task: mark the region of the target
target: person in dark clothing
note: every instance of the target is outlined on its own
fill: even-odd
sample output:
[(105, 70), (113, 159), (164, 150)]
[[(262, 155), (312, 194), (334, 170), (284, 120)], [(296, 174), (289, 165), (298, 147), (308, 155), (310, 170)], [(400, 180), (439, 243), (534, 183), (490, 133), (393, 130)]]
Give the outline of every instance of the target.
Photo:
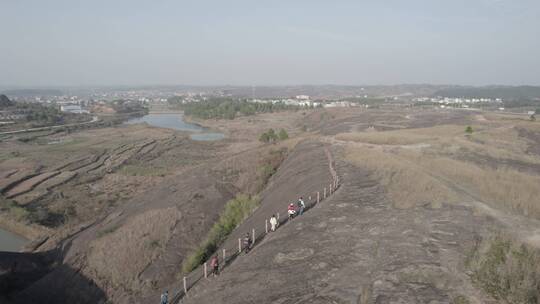
[(244, 247), (244, 252), (247, 254), (250, 250), (252, 245), (252, 241), (250, 236), (249, 233), (246, 233), (246, 234), (243, 241)]
[(214, 255), (211, 260), (210, 263), (210, 265), (212, 269), (212, 274), (214, 277), (218, 275), (219, 269), (219, 260), (217, 255)]
[(161, 294), (161, 299), (160, 304), (168, 304), (168, 291), (166, 290), (165, 292)]

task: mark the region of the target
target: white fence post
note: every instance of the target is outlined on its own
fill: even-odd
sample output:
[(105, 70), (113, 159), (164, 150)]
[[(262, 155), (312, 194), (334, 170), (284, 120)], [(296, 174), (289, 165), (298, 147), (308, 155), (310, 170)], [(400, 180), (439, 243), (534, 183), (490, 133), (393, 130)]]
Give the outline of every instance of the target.
[(265, 219), (265, 233), (268, 234), (268, 219)]
[(325, 186), (323, 193), (323, 198), (326, 198), (326, 188)]
[(221, 267), (224, 267), (226, 263), (226, 251), (225, 247), (222, 251), (223, 261), (223, 266)]
[(242, 249), (242, 242), (240, 237), (238, 240), (238, 253), (241, 253)]
[(204, 265), (204, 278), (207, 278), (208, 277), (207, 268), (207, 262), (205, 262)]
[(320, 193), (318, 190), (317, 195), (317, 203), (321, 202), (320, 201)]
[(185, 276), (184, 275), (183, 280), (184, 294), (187, 295), (187, 280)]
[(278, 223), (280, 218), (279, 212), (277, 213), (277, 217)]
[(255, 244), (255, 230), (253, 227), (252, 232), (252, 244)]

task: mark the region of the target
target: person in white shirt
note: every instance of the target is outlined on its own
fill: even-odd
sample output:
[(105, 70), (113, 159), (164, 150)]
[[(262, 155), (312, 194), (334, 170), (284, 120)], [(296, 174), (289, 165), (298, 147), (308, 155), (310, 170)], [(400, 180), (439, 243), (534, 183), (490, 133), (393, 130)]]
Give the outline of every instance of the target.
[(275, 231), (276, 230), (278, 225), (278, 221), (276, 217), (274, 216), (276, 215), (272, 215), (272, 217), (270, 219), (271, 231)]
[(303, 197), (300, 197), (298, 201), (299, 213), (299, 215), (302, 215), (305, 208), (305, 204), (303, 200)]

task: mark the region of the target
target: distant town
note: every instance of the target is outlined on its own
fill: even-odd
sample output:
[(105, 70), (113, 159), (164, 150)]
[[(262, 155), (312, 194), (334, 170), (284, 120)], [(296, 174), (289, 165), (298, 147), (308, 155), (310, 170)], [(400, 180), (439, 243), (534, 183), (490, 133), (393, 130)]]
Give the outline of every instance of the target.
[[(0, 92), (17, 104), (38, 104), (62, 113), (88, 116), (87, 120), (93, 115), (107, 116), (121, 114), (142, 114), (154, 107), (167, 108), (171, 105), (181, 108), (185, 105), (216, 100), (240, 101), (250, 103), (312, 108), (319, 107), (329, 108), (344, 107), (353, 107), (376, 108), (382, 106), (428, 106), (442, 108), (483, 109), (498, 111), (512, 111), (530, 115), (535, 113), (540, 106), (540, 100), (522, 97), (523, 90), (516, 88), (470, 88), (456, 87), (420, 86), (368, 86), (364, 87), (332, 86), (264, 87), (169, 87), (132, 88), (52, 89), (8, 89)], [(30, 120), (31, 112), (37, 110), (27, 106), (1, 107), (0, 112), (0, 126), (6, 126), (25, 119)], [(62, 119), (49, 119), (49, 125)], [(507, 94), (507, 98), (489, 96)], [(454, 96), (463, 93), (462, 97)], [(42, 123), (36, 126), (47, 125)]]

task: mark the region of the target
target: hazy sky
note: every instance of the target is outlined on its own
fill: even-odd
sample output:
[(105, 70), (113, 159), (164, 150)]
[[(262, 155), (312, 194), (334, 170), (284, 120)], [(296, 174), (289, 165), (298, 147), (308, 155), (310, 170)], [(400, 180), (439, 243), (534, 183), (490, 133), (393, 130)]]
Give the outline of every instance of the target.
[(186, 84), (209, 85), (353, 84), (441, 83), (464, 84), (540, 84), (540, 0), (453, 0), (293, 1), (238, 1), (230, 0), (210, 1), (64, 0), (0, 0), (0, 85), (93, 85)]

